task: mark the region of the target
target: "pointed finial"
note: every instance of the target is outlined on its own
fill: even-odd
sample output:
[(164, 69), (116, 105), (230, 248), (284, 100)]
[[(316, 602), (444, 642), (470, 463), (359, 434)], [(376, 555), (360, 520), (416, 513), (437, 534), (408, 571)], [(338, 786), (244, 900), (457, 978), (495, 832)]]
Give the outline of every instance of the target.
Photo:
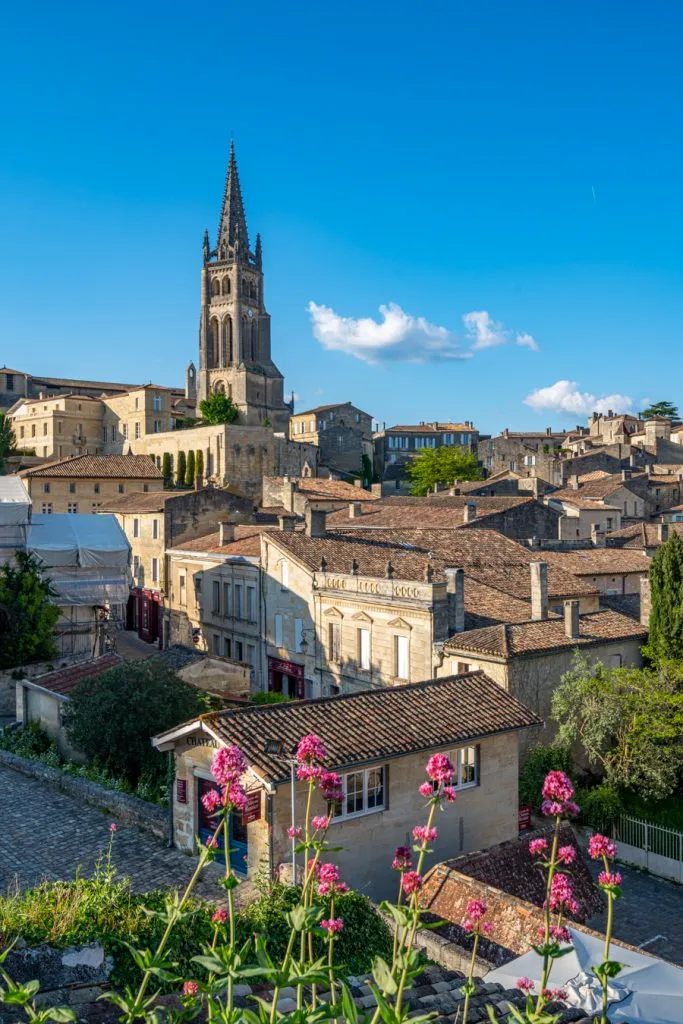
[(255, 245), (255, 251), (254, 255), (257, 268), (261, 270), (262, 264), (262, 245), (260, 233), (257, 233)]
[(430, 583), (433, 581), (433, 570), (431, 565), (427, 564), (425, 572), (425, 577), (424, 575), (425, 582)]
[(210, 245), (209, 234), (208, 229), (205, 229), (203, 241), (203, 252), (204, 262), (208, 262), (210, 255)]
[(321, 557), (320, 564), (320, 570), (321, 572), (325, 572), (327, 568), (327, 561), (324, 555)]
[(233, 247), (238, 237), (241, 247), (244, 252), (248, 251), (249, 246), (246, 222), (239, 180), (239, 175), (235, 153), (234, 140), (231, 138), (229, 157), (219, 229), (217, 246), (219, 251), (223, 245)]
[(357, 560), (353, 557), (352, 563), (352, 567), (351, 571), (353, 575), (358, 575), (359, 568)]
[(392, 579), (394, 574), (394, 569), (392, 564), (389, 559), (386, 564), (386, 579)]

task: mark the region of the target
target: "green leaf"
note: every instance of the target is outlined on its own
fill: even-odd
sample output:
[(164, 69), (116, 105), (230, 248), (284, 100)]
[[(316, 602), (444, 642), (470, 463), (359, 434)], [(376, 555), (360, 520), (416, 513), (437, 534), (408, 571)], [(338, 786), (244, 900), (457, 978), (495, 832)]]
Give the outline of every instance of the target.
[(303, 929), (306, 922), (306, 909), (303, 905), (299, 904), (286, 915), (286, 918), (290, 925), (294, 930), (299, 932)]
[(63, 1022), (72, 1022), (77, 1021), (77, 1017), (73, 1010), (65, 1006), (57, 1006), (59, 1007), (47, 1008), (47, 1019), (63, 1024)]
[(396, 994), (398, 988), (398, 984), (393, 975), (390, 967), (384, 959), (378, 956), (373, 959), (372, 966), (372, 972), (373, 976), (383, 993), (390, 995)]

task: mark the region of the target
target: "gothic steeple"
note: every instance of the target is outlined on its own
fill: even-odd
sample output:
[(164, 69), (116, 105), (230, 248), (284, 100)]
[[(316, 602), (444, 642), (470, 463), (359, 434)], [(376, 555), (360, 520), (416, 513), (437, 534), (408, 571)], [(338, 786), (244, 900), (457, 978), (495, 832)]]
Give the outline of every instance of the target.
[(223, 246), (234, 247), (237, 241), (239, 251), (246, 255), (249, 249), (248, 235), (233, 141), (231, 139), (229, 158), (218, 237), (217, 247), (219, 254)]

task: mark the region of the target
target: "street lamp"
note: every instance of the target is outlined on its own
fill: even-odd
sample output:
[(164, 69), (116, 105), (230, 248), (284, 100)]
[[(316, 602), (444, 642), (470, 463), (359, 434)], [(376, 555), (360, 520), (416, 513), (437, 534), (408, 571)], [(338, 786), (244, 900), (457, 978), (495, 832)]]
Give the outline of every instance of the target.
[(299, 650), (304, 656), (307, 654), (309, 646), (309, 642), (307, 638), (307, 634), (315, 638), (315, 629), (311, 627), (302, 629), (301, 634), (301, 638), (299, 642)]
[[(293, 831), (296, 827), (296, 770), (298, 763), (295, 758), (287, 757), (284, 741), (272, 739), (265, 741), (263, 749), (265, 753), (288, 764), (290, 768), (291, 812), (291, 825)], [(296, 885), (296, 849), (297, 841), (296, 836), (292, 830), (291, 846), (292, 885)]]

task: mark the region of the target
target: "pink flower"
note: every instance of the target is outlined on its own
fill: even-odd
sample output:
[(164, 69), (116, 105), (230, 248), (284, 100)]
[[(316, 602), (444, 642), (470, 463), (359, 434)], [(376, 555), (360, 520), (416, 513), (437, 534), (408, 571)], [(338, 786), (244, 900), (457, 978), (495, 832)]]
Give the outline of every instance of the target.
[(486, 913), (488, 908), (486, 903), (482, 900), (475, 899), (468, 902), (466, 910), (467, 916), (476, 922), (482, 918)]
[(457, 795), (456, 791), (454, 787), (449, 785), (444, 785), (442, 791), (442, 796), (446, 799), (448, 803), (453, 803), (456, 799)]
[(544, 838), (537, 838), (530, 841), (529, 846), (529, 851), (532, 856), (543, 855), (547, 854), (548, 850), (548, 841)]
[(486, 935), (491, 935), (493, 931), (493, 924), (490, 922), (483, 922), (481, 927), (483, 931)]
[(320, 869), (320, 865), (316, 863), (315, 858), (310, 858), (308, 862), (307, 867), (308, 872), (313, 872), (316, 877), (319, 875)]
[(438, 833), (436, 827), (419, 826), (415, 826), (412, 831), (413, 838), (416, 842), (427, 843), (436, 840)]
[(186, 981), (183, 985), (183, 995), (193, 997), (198, 995), (199, 991), (199, 984), (195, 981)]
[(308, 781), (318, 779), (323, 775), (323, 769), (319, 766), (304, 763), (306, 764), (300, 764), (296, 771), (296, 776), (299, 781)]
[(317, 891), (319, 895), (324, 896), (336, 893), (345, 893), (349, 891), (348, 884), (341, 882), (332, 882), (324, 881), (319, 883)]
[[(571, 943), (571, 936), (569, 930), (563, 926), (551, 926), (550, 933), (552, 938), (554, 939), (559, 943)], [(543, 928), (540, 929), (542, 937), (544, 936), (544, 931)]]
[(320, 789), (322, 797), (329, 803), (338, 803), (342, 801), (343, 797), (343, 791), (342, 780), (340, 776), (334, 772), (324, 771), (320, 776)]
[(213, 914), (211, 919), (213, 923), (218, 924), (225, 924), (229, 919), (228, 911), (223, 908), (218, 908)]
[(523, 992), (527, 994), (534, 990), (535, 985), (534, 981), (527, 977), (523, 976), (518, 979), (516, 984), (519, 989)]
[(318, 875), (321, 882), (326, 882), (333, 883), (339, 881), (339, 870), (336, 865), (330, 863), (326, 863), (319, 866)]
[(552, 800), (562, 803), (572, 800), (574, 793), (574, 787), (567, 775), (563, 771), (553, 770), (548, 773), (544, 781), (542, 792), (543, 799)]
[(314, 830), (319, 831), (326, 829), (328, 826), (328, 816), (314, 816), (311, 820), (311, 824)]
[(590, 857), (595, 860), (605, 857), (612, 860), (616, 856), (617, 850), (616, 844), (604, 835), (596, 833), (590, 838), (588, 847)]
[(567, 999), (567, 994), (566, 990), (561, 988), (553, 989), (546, 989), (548, 988), (542, 990), (542, 995), (545, 999), (553, 1002), (558, 1001), (563, 1001)]
[(116, 832), (118, 827), (117, 824), (112, 822), (109, 827), (109, 830), (112, 834)]
[(578, 904), (574, 898), (571, 883), (567, 875), (560, 872), (555, 872), (551, 885), (550, 900), (550, 909), (553, 911), (565, 911), (574, 915), (578, 913)]
[(407, 870), (412, 868), (412, 857), (410, 848), (406, 846), (399, 846), (395, 849), (394, 858), (391, 865), (393, 870)]
[(415, 871), (408, 871), (403, 875), (402, 882), (402, 887), (405, 894), (410, 896), (418, 892), (422, 887), (423, 881), (422, 877)]
[(432, 783), (425, 781), (419, 787), (419, 792), (423, 797), (427, 798), (432, 797), (434, 792)]
[(462, 927), (465, 932), (470, 933), (475, 930), (475, 925), (473, 921), (467, 918), (463, 922)]
[(306, 763), (311, 764), (315, 762), (325, 761), (328, 756), (328, 752), (321, 739), (316, 734), (308, 734), (301, 739), (298, 745), (296, 753), (296, 758), (299, 763)]
[(576, 860), (576, 849), (571, 845), (567, 845), (560, 847), (557, 853), (557, 857), (560, 862), (565, 865), (570, 865)]
[(211, 772), (214, 778), (220, 785), (228, 787), (235, 782), (246, 772), (248, 767), (245, 754), (235, 745), (219, 749), (213, 757), (211, 768)]
[(604, 871), (599, 873), (598, 880), (599, 885), (609, 887), (617, 887), (621, 885), (622, 881), (622, 875), (618, 872), (612, 872)]
[(219, 845), (217, 839), (211, 836), (207, 838), (205, 844), (208, 849), (218, 849)]
[(219, 791), (215, 789), (210, 789), (201, 798), (203, 806), (207, 813), (211, 815), (215, 813), (223, 804), (223, 800)]
[(300, 827), (290, 826), (287, 830), (287, 834), (290, 839), (296, 839), (301, 838), (303, 829)]
[(343, 928), (343, 920), (339, 918), (334, 919), (325, 919), (320, 922), (321, 927), (328, 932), (331, 937), (339, 933)]
[(248, 802), (246, 792), (239, 782), (233, 782), (230, 786), (227, 793), (227, 804), (242, 811), (246, 808)]
[(455, 769), (448, 756), (442, 753), (433, 754), (428, 761), (426, 767), (426, 772), (429, 778), (436, 782), (446, 784), (450, 784), (454, 778)]

